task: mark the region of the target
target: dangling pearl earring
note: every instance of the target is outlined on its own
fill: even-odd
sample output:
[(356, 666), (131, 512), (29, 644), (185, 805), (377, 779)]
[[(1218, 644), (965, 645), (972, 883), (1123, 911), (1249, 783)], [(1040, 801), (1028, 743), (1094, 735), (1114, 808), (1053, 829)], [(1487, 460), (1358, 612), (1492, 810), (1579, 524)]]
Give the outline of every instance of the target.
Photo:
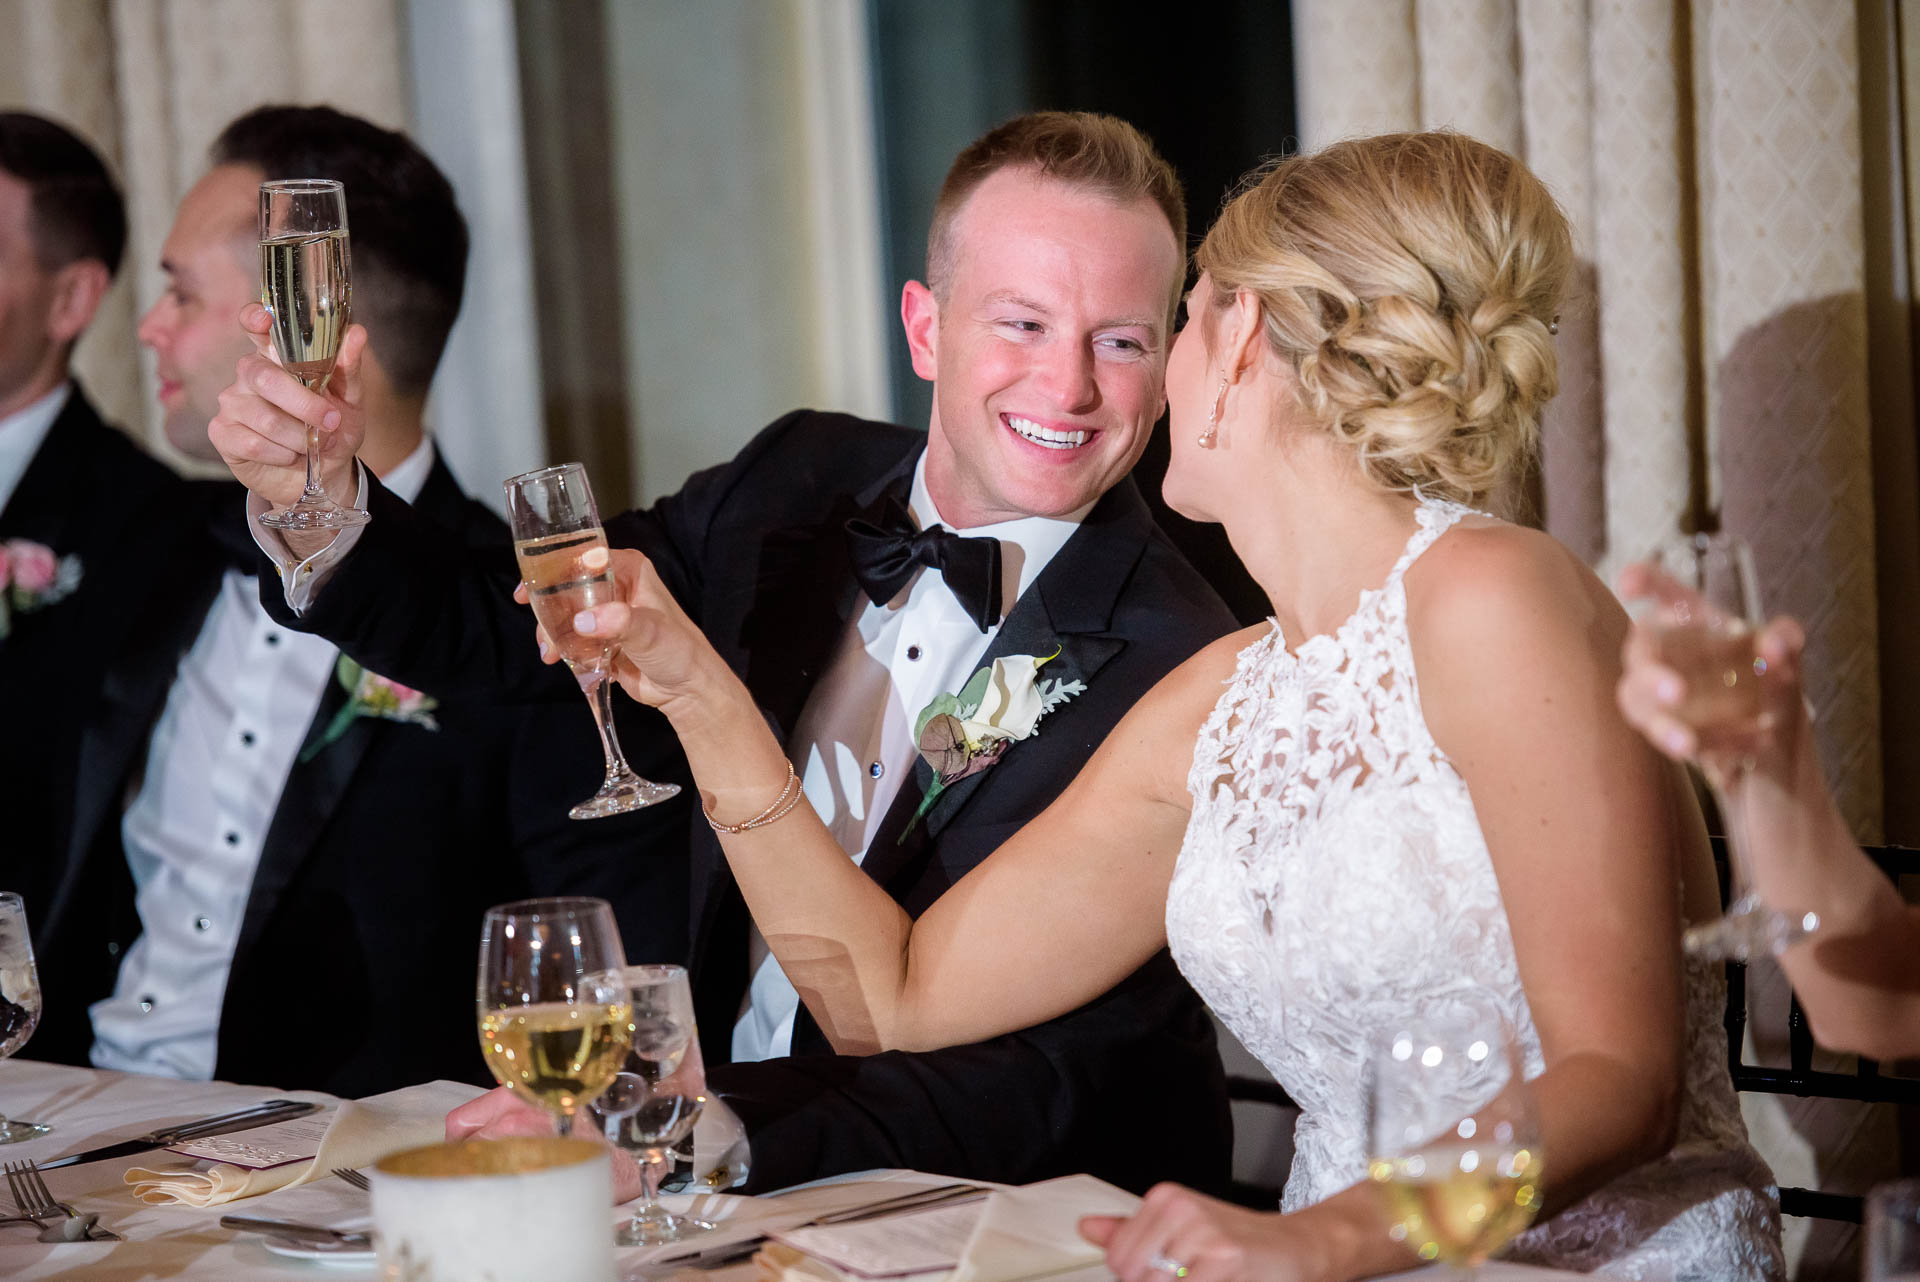
[(1202, 448), (1211, 449), (1215, 447), (1217, 436), (1219, 418), (1224, 408), (1224, 401), (1229, 384), (1228, 376), (1223, 373), (1214, 405), (1210, 410), (1207, 427), (1197, 438), (1197, 442)]

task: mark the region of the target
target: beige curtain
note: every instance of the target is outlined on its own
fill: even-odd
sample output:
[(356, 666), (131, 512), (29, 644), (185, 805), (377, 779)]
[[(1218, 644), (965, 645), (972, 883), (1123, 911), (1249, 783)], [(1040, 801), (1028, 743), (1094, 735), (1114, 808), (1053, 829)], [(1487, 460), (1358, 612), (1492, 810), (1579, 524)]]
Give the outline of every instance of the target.
[[(1859, 837), (1920, 839), (1908, 798), (1920, 780), (1895, 772), (1883, 796), (1883, 762), (1900, 769), (1913, 753), (1911, 636), (1880, 621), (1908, 617), (1914, 561), (1913, 393), (1905, 279), (1897, 280), (1898, 308), (1876, 307), (1882, 341), (1870, 342), (1868, 301), (1884, 290), (1889, 256), (1906, 271), (1907, 246), (1899, 144), (1895, 6), (1885, 0), (1692, 0), (1293, 0), (1302, 140), (1310, 148), (1351, 134), (1447, 126), (1470, 133), (1520, 154), (1557, 193), (1574, 227), (1582, 275), (1558, 337), (1566, 377), (1547, 424), (1541, 484), (1542, 523), (1605, 575), (1691, 522), (1715, 519), (1754, 542), (1767, 610), (1797, 614), (1809, 627), (1808, 675), (1824, 766)], [(1899, 1160), (1890, 1111), (1746, 1100), (1750, 1127), (1783, 1182), (1846, 1192), (1891, 1172)], [(1851, 1231), (1811, 1230), (1790, 1225), (1790, 1250), (1801, 1278), (1857, 1277)], [(1754, 1055), (1770, 1060), (1783, 1053), (1785, 989), (1776, 972), (1751, 975)]]
[(135, 343), (136, 320), (164, 288), (158, 256), (179, 198), (205, 168), (207, 148), (226, 121), (265, 102), (325, 102), (393, 127), (406, 125), (402, 27), (397, 0), (0, 0), (0, 61), (0, 104), (54, 116), (98, 147), (124, 185), (130, 228), (127, 256), (118, 280), (76, 356), (80, 377), (107, 415), (163, 453), (150, 359)]

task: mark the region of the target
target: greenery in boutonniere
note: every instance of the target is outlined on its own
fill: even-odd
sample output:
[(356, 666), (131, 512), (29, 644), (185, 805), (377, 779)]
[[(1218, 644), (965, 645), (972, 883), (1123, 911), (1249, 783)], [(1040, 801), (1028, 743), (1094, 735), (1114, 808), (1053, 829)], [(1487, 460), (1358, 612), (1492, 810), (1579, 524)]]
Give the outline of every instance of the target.
[(1087, 688), (1081, 680), (1038, 679), (1038, 670), (1060, 653), (1046, 656), (1005, 656), (976, 672), (957, 694), (938, 694), (918, 715), (915, 726), (916, 745), (936, 775), (899, 838), (902, 842), (948, 787), (997, 763), (1011, 744), (1034, 736), (1040, 718)]
[(343, 653), (336, 664), (336, 679), (351, 696), (318, 738), (301, 752), (299, 759), (304, 764), (342, 736), (357, 718), (370, 717), (418, 725), (430, 731), (438, 731), (438, 724), (431, 711), (439, 706), (435, 698), (365, 669)]

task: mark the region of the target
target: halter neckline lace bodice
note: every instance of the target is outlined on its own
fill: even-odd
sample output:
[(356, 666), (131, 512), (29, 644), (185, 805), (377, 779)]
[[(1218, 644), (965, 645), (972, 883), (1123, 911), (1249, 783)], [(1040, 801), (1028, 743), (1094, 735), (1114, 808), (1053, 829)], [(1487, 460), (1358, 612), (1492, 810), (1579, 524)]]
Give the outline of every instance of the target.
[[(1457, 504), (1422, 498), (1413, 535), (1381, 586), (1364, 592), (1347, 621), (1288, 650), (1277, 624), (1241, 652), (1226, 690), (1201, 729), (1187, 781), (1193, 810), (1169, 890), (1166, 923), (1172, 953), (1189, 982), (1302, 1107), (1283, 1206), (1290, 1211), (1317, 1202), (1364, 1178), (1366, 1153), (1364, 1066), (1371, 1030), (1464, 989), (1499, 1006), (1516, 1029), (1530, 1077), (1544, 1068), (1493, 866), (1465, 783), (1430, 734), (1422, 712), (1407, 622), (1404, 577), (1424, 551), (1471, 510)], [(1516, 1240), (1511, 1257), (1627, 1277), (1776, 1278), (1783, 1275), (1769, 1173), (1747, 1145), (1725, 1066), (1723, 981), (1717, 968), (1689, 963), (1687, 977), (1688, 1062), (1679, 1141), (1669, 1154), (1626, 1175)]]

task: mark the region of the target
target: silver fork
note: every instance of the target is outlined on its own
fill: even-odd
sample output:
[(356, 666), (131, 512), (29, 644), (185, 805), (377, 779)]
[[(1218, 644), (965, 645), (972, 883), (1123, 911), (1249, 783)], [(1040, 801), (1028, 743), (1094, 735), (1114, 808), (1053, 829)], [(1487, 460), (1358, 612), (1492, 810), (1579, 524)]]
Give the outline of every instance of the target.
[(21, 1214), (37, 1221), (61, 1216), (63, 1223), (50, 1227), (43, 1236), (43, 1240), (119, 1240), (118, 1235), (97, 1226), (97, 1215), (82, 1216), (69, 1205), (55, 1201), (37, 1167), (30, 1160), (6, 1163), (4, 1170), (11, 1196)]
[(370, 1182), (367, 1176), (355, 1169), (349, 1168), (332, 1168), (331, 1173), (345, 1182), (362, 1191), (370, 1191)]

